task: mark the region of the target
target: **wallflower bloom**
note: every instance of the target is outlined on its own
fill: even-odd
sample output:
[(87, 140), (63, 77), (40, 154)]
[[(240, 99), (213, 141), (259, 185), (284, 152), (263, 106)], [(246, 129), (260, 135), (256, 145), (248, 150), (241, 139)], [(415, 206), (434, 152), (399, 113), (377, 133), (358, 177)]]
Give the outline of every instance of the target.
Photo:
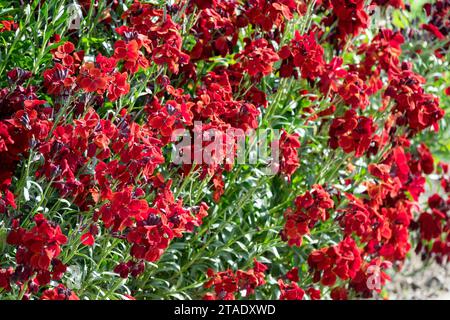
[(444, 110), (439, 107), (439, 101), (437, 97), (433, 95), (424, 92), (422, 85), (425, 81), (424, 78), (414, 73), (411, 69), (411, 65), (403, 62), (401, 72), (393, 78), (385, 92), (385, 96), (391, 98), (395, 101), (395, 105), (391, 111), (399, 116), (397, 123), (401, 125), (407, 125), (415, 132), (421, 131), (428, 127), (433, 127), (436, 131), (438, 128), (438, 122), (444, 115)]
[(351, 237), (347, 237), (337, 245), (320, 249), (312, 252), (308, 258), (308, 263), (314, 274), (314, 281), (316, 282), (320, 281), (323, 285), (332, 287), (335, 283), (338, 277), (343, 280), (351, 279), (354, 278), (362, 263), (361, 251), (357, 246), (355, 241)]
[(300, 137), (297, 133), (289, 134), (283, 130), (281, 136), (279, 143), (280, 155), (281, 156), (280, 163), (280, 172), (285, 175), (290, 179), (291, 175), (295, 172), (300, 165), (298, 153), (298, 149), (302, 146), (299, 139)]
[(202, 298), (205, 300), (235, 300), (236, 296), (235, 295), (240, 291), (245, 291), (244, 296), (248, 296), (254, 293), (254, 289), (265, 284), (265, 277), (264, 273), (268, 267), (254, 259), (254, 268), (250, 269), (247, 271), (239, 270), (235, 273), (231, 270), (215, 273), (212, 269), (208, 269), (207, 274), (209, 279), (203, 287), (208, 288), (214, 287), (214, 293), (208, 293)]
[(272, 73), (272, 69), (273, 63), (279, 60), (279, 56), (275, 52), (268, 44), (267, 40), (263, 39), (258, 39), (251, 42), (249, 40), (243, 51), (236, 55), (236, 58), (241, 60), (243, 69), (252, 77), (257, 77), (265, 76)]
[(367, 92), (367, 85), (354, 73), (348, 73), (345, 77), (343, 84), (339, 87), (338, 92), (346, 104), (350, 105), (354, 109), (359, 109), (364, 110), (369, 104)]
[(315, 185), (311, 190), (300, 196), (295, 199), (295, 208), (288, 208), (283, 215), (286, 220), (284, 228), (281, 233), (282, 239), (288, 242), (288, 245), (293, 246), (301, 246), (302, 242), (302, 237), (310, 232), (310, 229), (314, 227), (319, 221), (326, 221), (329, 217), (329, 210), (335, 205), (329, 194), (319, 185)]
[(317, 77), (321, 76), (324, 71), (325, 63), (323, 59), (324, 49), (317, 43), (315, 33), (311, 32), (302, 36), (297, 30), (294, 37), (294, 38), (289, 45), (282, 47), (279, 53), (280, 58), (283, 60), (280, 71), (282, 77), (296, 76), (295, 67), (300, 69), (302, 78), (308, 79), (314, 81)]
[(355, 157), (360, 157), (368, 150), (373, 139), (376, 127), (371, 118), (362, 116), (357, 116), (356, 111), (352, 110), (348, 110), (342, 117), (335, 118), (332, 123), (329, 130), (330, 139), (329, 142), (331, 148), (335, 149), (340, 146), (346, 153), (355, 152)]
[[(36, 272), (36, 279), (40, 285), (44, 285), (50, 282), (50, 279), (59, 280), (65, 271), (66, 267), (57, 259), (61, 252), (61, 246), (67, 242), (67, 238), (62, 232), (60, 226), (46, 220), (42, 214), (37, 214), (34, 218), (35, 226), (29, 230), (20, 227), (17, 219), (13, 224), (13, 228), (8, 235), (7, 240), (8, 244), (12, 245), (17, 247), (16, 258), (17, 263), (23, 271), (19, 272), (19, 268), (15, 269), (18, 274), (21, 281), (26, 281)], [(49, 267), (52, 267), (50, 272)]]
[(45, 290), (40, 298), (40, 300), (79, 300), (78, 296), (71, 290), (65, 287), (65, 286), (61, 284), (56, 287), (56, 288)]

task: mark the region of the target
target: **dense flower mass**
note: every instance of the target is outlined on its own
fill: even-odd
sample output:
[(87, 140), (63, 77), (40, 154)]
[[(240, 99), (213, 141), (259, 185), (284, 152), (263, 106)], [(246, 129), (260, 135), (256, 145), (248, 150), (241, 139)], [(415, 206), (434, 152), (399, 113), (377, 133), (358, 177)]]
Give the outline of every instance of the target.
[(450, 260), (450, 147), (448, 110), (450, 101), (449, 23), (450, 1), (442, 0), (412, 6), (403, 0), (244, 0), (178, 0), (155, 3), (147, 1), (77, 1), (77, 19), (67, 24), (51, 14), (71, 16), (58, 0), (36, 1), (21, 10), (15, 1), (6, 1), (0, 14), (0, 221), (0, 300), (163, 299), (203, 299), (207, 300), (262, 299), (301, 300), (368, 298), (388, 298), (385, 287), (413, 254), (445, 266)]
[(207, 274), (210, 279), (205, 284), (205, 288), (214, 288), (214, 293), (208, 293), (202, 298), (205, 300), (235, 300), (237, 292), (244, 291), (244, 296), (248, 296), (254, 293), (254, 289), (265, 284), (265, 277), (264, 273), (268, 267), (254, 259), (254, 267), (246, 271), (240, 270), (234, 272), (230, 270), (215, 273), (212, 269), (208, 270)]
[(301, 246), (302, 242), (302, 236), (310, 233), (310, 229), (314, 227), (319, 221), (326, 221), (329, 217), (329, 209), (333, 208), (334, 203), (330, 196), (320, 185), (313, 186), (312, 191), (308, 191), (303, 195), (297, 197), (294, 202), (295, 204), (295, 209), (288, 208), (284, 215), (286, 222), (281, 235), (283, 239), (287, 240), (289, 245)]

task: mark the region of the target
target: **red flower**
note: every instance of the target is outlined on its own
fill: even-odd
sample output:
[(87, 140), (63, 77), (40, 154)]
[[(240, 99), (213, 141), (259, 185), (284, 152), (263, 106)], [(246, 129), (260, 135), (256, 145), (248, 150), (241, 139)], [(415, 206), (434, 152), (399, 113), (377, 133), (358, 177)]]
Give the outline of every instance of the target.
[(350, 105), (354, 109), (359, 109), (364, 110), (369, 104), (367, 93), (367, 85), (354, 73), (348, 73), (345, 78), (344, 83), (339, 87), (338, 92), (346, 104)]
[(438, 27), (437, 28), (434, 24), (428, 23), (430, 24), (422, 24), (422, 28), (427, 31), (433, 34), (437, 39), (441, 40), (445, 40), (446, 38), (446, 36), (441, 33)]
[(290, 179), (291, 175), (295, 172), (300, 165), (298, 153), (298, 149), (302, 146), (299, 140), (300, 136), (296, 133), (290, 134), (283, 130), (281, 136), (279, 143), (280, 157), (280, 172), (285, 175)]
[(331, 291), (330, 295), (333, 300), (347, 300), (348, 298), (348, 292), (345, 288), (341, 287), (336, 287)]
[(95, 92), (102, 95), (107, 88), (109, 80), (109, 78), (103, 74), (101, 70), (95, 67), (94, 63), (88, 62), (81, 67), (79, 76), (77, 78), (77, 83), (80, 88), (87, 92)]
[(334, 14), (335, 14), (338, 20), (338, 24), (339, 36), (341, 39), (345, 40), (348, 35), (355, 36), (359, 34), (361, 30), (368, 27), (369, 19), (368, 15), (364, 9), (364, 0), (330, 0)]
[[(338, 80), (343, 78), (347, 76), (347, 71), (342, 67), (343, 61), (342, 57), (333, 57), (330, 63), (326, 64), (324, 67), (324, 72), (320, 76), (320, 81), (319, 83), (321, 92), (325, 95), (334, 93), (338, 92), (339, 85)], [(346, 89), (341, 89), (344, 90)]]
[(14, 269), (11, 267), (10, 267), (6, 269), (0, 269), (0, 288), (4, 289), (6, 291), (10, 291), (11, 289), (11, 284), (10, 286), (11, 280), (11, 278), (14, 273)]
[(421, 239), (428, 241), (438, 238), (442, 234), (443, 228), (443, 223), (447, 218), (445, 214), (439, 210), (433, 209), (432, 213), (424, 212), (419, 216), (418, 221), (420, 232)]
[(295, 35), (289, 46), (284, 46), (279, 53), (280, 58), (283, 59), (280, 72), (282, 77), (286, 77), (295, 76), (294, 67), (298, 67), (301, 71), (301, 76), (306, 79), (313, 80), (322, 75), (324, 71), (325, 63), (323, 59), (324, 50), (316, 41), (314, 32), (305, 35), (301, 35), (297, 30)]
[(10, 31), (15, 30), (17, 29), (19, 25), (13, 21), (9, 20), (1, 20), (0, 23), (0, 32)]
[(74, 44), (70, 42), (67, 42), (59, 46), (53, 51), (52, 50), (53, 59), (58, 62), (68, 67), (72, 66), (74, 62), (74, 59), (71, 54), (75, 49), (75, 48)]
[(278, 279), (278, 283), (280, 291), (280, 295), (279, 299), (282, 300), (303, 300), (305, 293), (305, 291), (301, 288), (300, 288), (296, 282), (290, 282), (289, 284), (285, 284), (282, 279)]
[(50, 280), (50, 276), (49, 267), (52, 266), (52, 275), (53, 279), (59, 279), (65, 271), (65, 267), (57, 258), (61, 252), (61, 246), (67, 242), (67, 238), (63, 235), (59, 226), (46, 220), (42, 214), (38, 214), (34, 218), (35, 226), (30, 230), (23, 229), (18, 226), (18, 221), (13, 222), (13, 228), (8, 235), (7, 240), (8, 244), (13, 245), (17, 247), (16, 258), (17, 264), (23, 266), (28, 272), (23, 274), (25, 277), (22, 281), (28, 280), (28, 278), (34, 272), (38, 272), (38, 279), (41, 285), (47, 284)]
[(385, 70), (391, 79), (399, 70), (399, 58), (402, 52), (401, 45), (405, 42), (404, 38), (400, 32), (395, 32), (389, 29), (381, 29), (379, 32), (369, 44), (363, 44), (358, 51), (365, 54), (364, 60), (358, 72), (365, 81), (367, 78), (378, 77), (381, 70)]
[(110, 101), (115, 101), (122, 96), (128, 93), (130, 89), (130, 85), (127, 81), (127, 76), (128, 76), (126, 72), (122, 73), (113, 73), (112, 77), (108, 86), (108, 92), (107, 96)]
[(348, 110), (343, 117), (334, 118), (329, 130), (330, 139), (329, 143), (331, 148), (335, 149), (339, 146), (347, 153), (355, 152), (355, 157), (360, 157), (368, 150), (374, 137), (375, 126), (372, 119), (364, 116), (357, 116), (356, 111), (352, 110)]
[(56, 63), (54, 67), (50, 69), (45, 70), (43, 74), (44, 80), (44, 86), (47, 90), (47, 93), (51, 95), (64, 95), (69, 93), (72, 89), (75, 80), (72, 76), (73, 72), (68, 68), (58, 63)]
[(304, 195), (298, 196), (295, 200), (295, 209), (288, 208), (284, 214), (286, 220), (284, 228), (281, 234), (282, 239), (288, 242), (288, 245), (293, 246), (301, 246), (302, 241), (302, 237), (310, 232), (310, 228), (312, 228), (316, 225), (318, 221), (326, 221), (329, 217), (329, 210), (335, 205), (329, 194), (319, 185), (314, 185), (312, 191), (307, 191)]
[(120, 276), (121, 277), (125, 279), (128, 278), (128, 275), (131, 274), (131, 276), (135, 278), (142, 274), (145, 270), (145, 266), (143, 262), (136, 262), (131, 260), (126, 263), (121, 263), (117, 265), (114, 269), (114, 272), (119, 274)]
[(71, 290), (67, 288), (63, 285), (59, 284), (56, 288), (45, 290), (42, 295), (40, 299), (41, 300), (79, 300), (78, 296)]
[(320, 280), (323, 285), (332, 287), (335, 284), (337, 277), (345, 280), (354, 278), (362, 263), (361, 253), (354, 240), (349, 237), (347, 237), (337, 245), (320, 249), (312, 252), (308, 258), (308, 263), (310, 267), (314, 272), (314, 279), (316, 282)]
[(349, 287), (356, 291), (358, 294), (364, 298), (371, 298), (374, 292), (380, 293), (382, 289), (386, 282), (391, 280), (390, 276), (385, 273), (385, 270), (391, 267), (392, 263), (377, 258), (368, 262), (364, 262), (356, 275), (352, 280)]
[(122, 40), (118, 40), (114, 45), (115, 50), (113, 58), (117, 60), (124, 60), (124, 69), (132, 74), (137, 72), (140, 68), (145, 69), (148, 67), (149, 63), (140, 50), (142, 43), (138, 41), (134, 39), (128, 42)]
[(295, 267), (286, 273), (286, 278), (293, 282), (297, 282), (299, 281), (298, 268), (299, 267)]
[(293, 13), (297, 12), (297, 3), (292, 0), (278, 0), (273, 1), (255, 0), (251, 0), (246, 3), (245, 16), (251, 24), (257, 26), (261, 26), (262, 29), (267, 32), (271, 31), (274, 26), (277, 27), (284, 25), (285, 21), (289, 20), (293, 18)]
[(414, 131), (420, 131), (428, 127), (433, 126), (437, 131), (438, 127), (438, 122), (444, 115), (444, 111), (439, 106), (439, 101), (437, 97), (430, 94), (425, 93), (421, 85), (426, 82), (424, 78), (414, 73), (411, 69), (411, 64), (403, 63), (401, 72), (391, 81), (389, 86), (385, 92), (385, 96), (390, 97), (395, 100), (395, 106), (392, 110), (393, 113), (398, 115), (397, 123), (401, 125), (408, 125)]
[(243, 51), (236, 55), (236, 59), (242, 60), (242, 68), (252, 77), (260, 78), (261, 76), (265, 76), (271, 73), (272, 69), (273, 63), (279, 60), (279, 56), (275, 52), (268, 44), (267, 40), (263, 39), (257, 39), (257, 40), (250, 42), (250, 40), (246, 40), (247, 44)]
[(268, 268), (263, 264), (254, 259), (254, 268), (247, 270), (249, 271), (238, 270), (235, 274), (231, 269), (224, 272), (219, 272), (215, 273), (212, 269), (208, 269), (207, 274), (209, 279), (203, 287), (208, 288), (214, 287), (214, 293), (208, 293), (202, 298), (205, 300), (235, 300), (235, 295), (240, 291), (245, 291), (244, 296), (248, 296), (254, 293), (254, 289), (265, 284), (265, 277), (264, 273)]

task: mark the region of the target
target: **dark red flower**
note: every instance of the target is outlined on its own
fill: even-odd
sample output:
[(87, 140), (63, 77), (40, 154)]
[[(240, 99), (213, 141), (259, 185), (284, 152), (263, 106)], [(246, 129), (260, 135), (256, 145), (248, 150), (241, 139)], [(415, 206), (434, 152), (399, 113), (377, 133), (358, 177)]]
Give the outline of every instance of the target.
[(373, 139), (376, 127), (371, 118), (357, 115), (355, 110), (347, 110), (343, 117), (334, 118), (329, 130), (330, 140), (330, 147), (334, 149), (340, 147), (347, 153), (355, 152), (355, 157), (360, 157), (368, 150)]
[(279, 60), (279, 57), (271, 47), (268, 42), (264, 39), (258, 39), (254, 41), (248, 40), (246, 46), (243, 51), (236, 55), (236, 59), (239, 59), (242, 63), (242, 67), (250, 76), (258, 78), (265, 76), (271, 73), (273, 64), (274, 63)]
[(56, 288), (45, 290), (40, 298), (40, 300), (79, 300), (78, 296), (71, 290), (67, 288), (63, 285), (59, 284)]

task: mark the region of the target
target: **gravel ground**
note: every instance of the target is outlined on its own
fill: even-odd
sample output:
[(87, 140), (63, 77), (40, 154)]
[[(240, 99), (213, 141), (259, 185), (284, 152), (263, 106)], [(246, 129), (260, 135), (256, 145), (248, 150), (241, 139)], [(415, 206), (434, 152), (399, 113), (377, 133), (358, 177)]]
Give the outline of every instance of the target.
[(406, 299), (421, 300), (433, 299), (434, 300), (450, 300), (450, 263), (441, 266), (433, 262), (426, 266), (417, 255), (412, 255), (406, 262), (402, 271), (391, 275), (392, 281), (387, 286), (390, 300), (402, 300)]

